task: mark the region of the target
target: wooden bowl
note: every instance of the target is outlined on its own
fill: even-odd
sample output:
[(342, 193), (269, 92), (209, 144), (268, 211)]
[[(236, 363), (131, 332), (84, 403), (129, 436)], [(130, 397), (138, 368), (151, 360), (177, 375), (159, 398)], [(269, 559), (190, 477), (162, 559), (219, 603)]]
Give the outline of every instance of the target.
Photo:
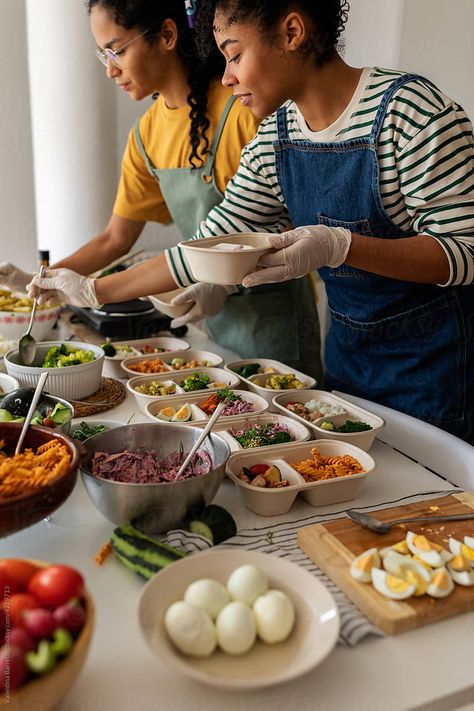
[[(72, 491), (76, 482), (81, 453), (80, 444), (65, 435), (52, 429), (40, 426), (29, 426), (24, 442), (24, 448), (31, 448), (35, 450), (43, 444), (53, 439), (58, 439), (66, 445), (70, 451), (72, 458), (68, 471), (47, 486), (33, 493), (20, 495), (4, 500), (0, 500), (0, 537), (13, 534), (36, 523), (52, 513), (65, 501)], [(13, 454), (22, 427), (22, 423), (0, 423), (0, 439), (5, 441), (4, 451), (9, 455)]]
[[(94, 603), (90, 594), (86, 591), (83, 600), (86, 612), (86, 619), (83, 627), (71, 651), (58, 665), (54, 670), (42, 677), (37, 677), (15, 691), (11, 693), (8, 705), (9, 711), (24, 711), (30, 709), (36, 711), (49, 711), (57, 706), (73, 685), (80, 672), (85, 661), (93, 632), (95, 617)], [(43, 566), (50, 565), (42, 561), (30, 561)]]

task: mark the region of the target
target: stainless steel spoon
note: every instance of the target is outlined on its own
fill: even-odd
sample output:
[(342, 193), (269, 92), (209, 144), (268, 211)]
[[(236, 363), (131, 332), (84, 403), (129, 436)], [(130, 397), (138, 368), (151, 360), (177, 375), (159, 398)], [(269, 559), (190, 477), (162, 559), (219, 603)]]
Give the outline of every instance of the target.
[(427, 523), (447, 521), (469, 520), (474, 518), (474, 514), (440, 515), (425, 517), (410, 517), (399, 519), (389, 522), (382, 522), (371, 516), (365, 513), (349, 509), (346, 513), (349, 518), (362, 527), (378, 533), (384, 533), (390, 530), (393, 526), (404, 523)]
[(49, 373), (46, 371), (41, 374), (39, 379), (27, 414), (15, 449), (15, 455), (19, 454), (28, 428), (39, 400), (41, 396), (43, 388)]
[[(31, 365), (34, 361), (36, 353), (36, 341), (31, 334), (31, 332), (34, 322), (37, 305), (37, 300), (39, 295), (38, 292), (34, 299), (29, 323), (27, 331), (19, 340), (19, 353), (22, 363), (27, 366)], [(42, 277), (45, 266), (41, 265), (39, 272), (39, 277)]]
[(200, 435), (192, 447), (189, 453), (175, 476), (174, 481), (177, 481), (182, 475), (196, 452), (203, 441), (208, 435), (217, 419), (221, 414), (225, 406), (225, 402), (220, 402), (217, 406), (214, 412)]

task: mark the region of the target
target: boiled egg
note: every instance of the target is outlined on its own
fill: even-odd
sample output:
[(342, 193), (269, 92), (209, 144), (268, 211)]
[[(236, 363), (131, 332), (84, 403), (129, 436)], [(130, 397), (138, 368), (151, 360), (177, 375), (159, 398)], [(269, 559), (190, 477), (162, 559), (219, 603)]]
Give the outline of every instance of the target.
[(450, 536), (448, 544), (451, 551), (454, 556), (462, 555), (469, 563), (471, 567), (474, 567), (474, 548), (472, 548), (465, 543), (458, 540)]
[(220, 612), (217, 618), (216, 623), (217, 642), (222, 650), (227, 653), (233, 655), (240, 655), (245, 653), (251, 649), (255, 642), (257, 632), (255, 615), (250, 607), (245, 603), (239, 600), (235, 600), (227, 604)]
[(464, 536), (464, 544), (470, 548), (474, 549), (474, 537), (472, 536)]
[(157, 418), (164, 421), (171, 421), (175, 414), (176, 414), (176, 410), (172, 407), (165, 407), (167, 408), (162, 408), (156, 415)]
[(450, 594), (454, 588), (454, 583), (452, 578), (448, 571), (445, 567), (441, 567), (434, 570), (429, 584), (427, 590), (428, 595), (435, 598), (443, 598)]
[(407, 545), (411, 552), (433, 567), (441, 567), (444, 563), (443, 559), (439, 551), (436, 550), (432, 542), (427, 539), (424, 535), (408, 532), (406, 537)]
[(185, 654), (196, 657), (207, 657), (215, 650), (217, 642), (216, 630), (209, 614), (203, 609), (185, 601), (181, 600), (172, 604), (166, 611), (164, 621), (165, 628), (170, 638), (177, 648)]
[(371, 573), (373, 567), (379, 568), (381, 564), (381, 559), (378, 551), (375, 547), (367, 550), (360, 554), (352, 560), (350, 571), (353, 578), (361, 582), (371, 582), (372, 578)]
[(258, 636), (265, 642), (271, 644), (277, 643), (286, 639), (293, 628), (295, 620), (295, 610), (292, 602), (286, 594), (279, 590), (268, 590), (266, 593), (258, 597), (254, 603), (253, 610), (255, 617)]
[(384, 568), (387, 572), (404, 579), (411, 584), (415, 585), (414, 596), (420, 596), (426, 593), (429, 584), (431, 580), (431, 572), (418, 562), (409, 556), (405, 556), (393, 551), (392, 551), (384, 557)]
[(187, 403), (180, 408), (179, 408), (177, 412), (171, 417), (172, 421), (185, 422), (191, 420), (192, 414), (191, 406)]
[(268, 588), (268, 581), (266, 576), (262, 570), (251, 564), (246, 564), (234, 570), (228, 579), (227, 584), (227, 588), (233, 600), (238, 600), (248, 604), (252, 605), (258, 596), (266, 592)]
[(375, 589), (384, 596), (397, 600), (402, 600), (408, 598), (413, 595), (416, 589), (415, 584), (411, 583), (404, 579), (387, 572), (379, 568), (372, 568), (372, 582)]
[(474, 572), (469, 562), (463, 555), (459, 554), (454, 556), (451, 561), (447, 563), (447, 567), (453, 579), (457, 584), (465, 586), (470, 586), (474, 585)]
[(230, 595), (226, 587), (217, 581), (210, 579), (199, 579), (190, 584), (186, 590), (184, 596), (185, 601), (203, 609), (208, 613), (214, 621), (222, 609), (230, 600)]

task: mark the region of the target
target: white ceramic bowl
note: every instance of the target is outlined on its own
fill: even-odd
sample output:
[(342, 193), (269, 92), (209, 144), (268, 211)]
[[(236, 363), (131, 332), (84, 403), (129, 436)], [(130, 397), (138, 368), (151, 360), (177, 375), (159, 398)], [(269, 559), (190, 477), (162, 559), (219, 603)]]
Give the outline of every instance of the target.
[(5, 395), (19, 388), (20, 387), (19, 383), (17, 379), (9, 375), (0, 372), (0, 401), (4, 394)]
[[(190, 344), (185, 340), (172, 337), (158, 337), (154, 338), (139, 339), (124, 341), (115, 341), (110, 344), (116, 347), (125, 346), (129, 346), (133, 349), (140, 351), (149, 346), (153, 348), (159, 348), (163, 353), (167, 352), (182, 351), (190, 348)], [(121, 362), (127, 358), (139, 355), (145, 357), (148, 355), (160, 355), (160, 353), (156, 354), (149, 354), (132, 351), (129, 353), (121, 352), (114, 356), (105, 356), (104, 365), (104, 375), (108, 377), (121, 378), (126, 377), (120, 366)]]
[[(142, 393), (136, 391), (136, 386), (145, 384), (155, 381), (161, 384), (165, 384), (174, 383), (176, 386), (174, 395), (184, 397), (187, 395), (181, 386), (182, 381), (189, 376), (198, 373), (205, 373), (210, 376), (211, 382), (223, 383), (226, 386), (232, 389), (237, 388), (240, 383), (239, 379), (236, 375), (219, 368), (214, 368), (205, 367), (201, 368), (181, 371), (174, 371), (153, 375), (143, 375), (131, 378), (126, 382), (126, 387), (134, 397), (141, 412), (146, 413), (145, 409), (147, 404), (158, 399), (174, 397), (170, 395), (150, 395)], [(207, 388), (200, 391), (193, 391), (188, 394), (191, 395), (197, 392), (208, 393), (221, 389), (222, 385)]]
[[(230, 372), (237, 374), (243, 366), (256, 363), (260, 366), (262, 372), (258, 374), (247, 377), (239, 375), (242, 381), (247, 385), (248, 389), (256, 393), (265, 399), (269, 404), (269, 409), (274, 412), (277, 408), (273, 405), (273, 399), (278, 392), (293, 393), (297, 393), (302, 391), (302, 389), (288, 389), (283, 391), (279, 391), (259, 385), (274, 374), (293, 374), (299, 380), (304, 383), (304, 389), (315, 387), (316, 381), (314, 378), (292, 368), (282, 362), (270, 359), (257, 358), (255, 359), (244, 359), (226, 364), (224, 368)], [(257, 378), (258, 382), (254, 382)]]
[[(5, 355), (5, 364), (8, 374), (16, 378), (21, 386), (28, 386), (35, 387), (41, 374), (45, 371), (49, 373), (45, 388), (49, 393), (68, 400), (73, 399), (82, 399), (92, 394), (98, 390), (101, 384), (102, 370), (104, 359), (104, 351), (98, 346), (80, 341), (67, 341), (66, 345), (71, 348), (87, 350), (94, 352), (95, 359), (89, 362), (62, 368), (43, 368), (39, 366), (26, 366), (20, 363), (20, 358), (18, 350), (10, 351)], [(37, 344), (36, 363), (41, 363), (50, 347), (61, 345), (62, 341), (46, 341)]]
[[(189, 404), (191, 409), (191, 419), (182, 424), (204, 424), (210, 417), (198, 406), (208, 397), (207, 393), (204, 393), (191, 395), (173, 396), (169, 398), (161, 398), (148, 403), (145, 408), (145, 413), (151, 420), (156, 421), (158, 412), (164, 408), (171, 407), (176, 411), (186, 404)], [(241, 396), (243, 400), (252, 403), (254, 410), (247, 415), (251, 416), (263, 413), (268, 409), (268, 404), (264, 399), (257, 395), (248, 391), (234, 390), (233, 392)], [(233, 415), (229, 416), (225, 416), (225, 422), (231, 422), (242, 417), (241, 415)], [(165, 423), (168, 421), (159, 419)]]
[[(297, 393), (293, 392), (282, 392), (273, 398), (273, 404), (281, 412), (308, 426), (316, 438), (328, 439), (350, 443), (366, 451), (370, 449), (376, 437), (385, 424), (384, 420), (378, 416), (339, 397), (327, 391), (315, 390), (304, 390)], [(345, 413), (338, 415), (324, 415), (311, 422), (287, 409), (287, 403), (296, 401), (304, 403), (315, 400), (329, 406), (338, 405), (343, 406)], [(330, 421), (339, 426), (348, 420), (365, 422), (373, 428), (364, 432), (344, 433), (329, 431), (321, 427), (322, 422)]]
[[(26, 312), (12, 311), (0, 311), (0, 336), (8, 340), (18, 340), (27, 330), (31, 314), (31, 310)], [(37, 341), (41, 341), (47, 338), (52, 330), (59, 316), (61, 310), (61, 306), (54, 306), (52, 307), (38, 309), (35, 316), (35, 320), (32, 329), (32, 335)]]
[[(336, 644), (339, 632), (339, 615), (334, 599), (318, 579), (303, 568), (282, 558), (253, 551), (219, 548), (195, 554), (164, 568), (146, 584), (140, 596), (138, 612), (142, 635), (155, 655), (160, 668), (165, 664), (191, 678), (205, 684), (224, 689), (239, 691), (269, 687), (294, 679), (316, 667), (331, 651)], [(295, 626), (286, 641), (271, 645), (258, 641), (247, 654), (236, 656), (227, 655), (220, 650), (205, 658), (192, 658), (179, 653), (167, 636), (164, 626), (165, 612), (172, 603), (182, 598), (188, 584), (200, 578), (212, 578), (225, 584), (235, 568), (247, 564), (258, 566), (268, 578), (270, 587), (279, 589), (289, 596), (295, 608)]]
[(175, 305), (171, 304), (172, 299), (176, 296), (185, 291), (185, 288), (179, 288), (170, 291), (147, 297), (157, 310), (173, 318), (177, 318), (187, 313), (193, 305), (192, 301), (179, 305)]
[[(315, 441), (262, 448), (258, 450), (243, 450), (230, 456), (225, 471), (234, 482), (245, 506), (254, 513), (264, 516), (274, 516), (286, 513), (291, 507), (299, 493), (311, 506), (325, 506), (356, 498), (369, 472), (373, 472), (376, 464), (373, 458), (363, 450), (345, 442), (326, 440), (315, 440)], [(299, 473), (291, 466), (291, 462), (297, 462), (311, 458), (311, 451), (315, 446), (323, 456), (341, 456), (348, 454), (357, 459), (365, 471), (351, 475), (307, 483)], [(283, 479), (288, 479), (290, 486), (281, 488), (260, 488), (242, 481), (238, 476), (243, 466), (248, 468), (259, 463), (274, 465), (279, 468)]]
[[(295, 442), (308, 441), (311, 437), (311, 431), (306, 426), (301, 424), (293, 419), (279, 414), (265, 412), (261, 414), (253, 416), (252, 414), (226, 419), (219, 418), (213, 427), (213, 432), (219, 433), (228, 443), (232, 452), (239, 451), (243, 451), (247, 452), (252, 451), (273, 450), (277, 446), (286, 447)], [(291, 442), (280, 444), (282, 445), (268, 445), (255, 448), (244, 448), (232, 434), (231, 430), (235, 432), (250, 423), (252, 425), (260, 425), (271, 422), (286, 426), (292, 438)], [(202, 423), (196, 425), (202, 427)]]
[[(232, 285), (240, 284), (245, 276), (254, 271), (260, 257), (272, 250), (268, 245), (269, 233), (249, 233), (230, 234), (214, 237), (184, 241), (179, 243), (184, 252), (187, 261), (195, 279), (201, 281), (213, 284)], [(249, 249), (233, 249), (232, 245), (244, 245)], [(229, 249), (215, 249), (221, 245), (229, 245)]]

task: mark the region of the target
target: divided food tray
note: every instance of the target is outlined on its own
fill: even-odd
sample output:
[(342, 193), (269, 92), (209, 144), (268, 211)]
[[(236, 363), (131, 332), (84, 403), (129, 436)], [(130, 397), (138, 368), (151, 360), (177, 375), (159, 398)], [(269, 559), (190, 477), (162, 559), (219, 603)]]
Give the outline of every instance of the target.
[[(228, 363), (223, 367), (227, 370), (236, 374), (240, 368), (247, 365), (256, 363), (260, 365), (261, 372), (256, 375), (261, 378), (267, 374), (269, 376), (277, 374), (294, 374), (297, 379), (304, 383), (304, 389), (312, 388), (317, 384), (315, 379), (279, 361), (271, 359), (257, 358), (253, 359), (244, 359)], [(261, 386), (252, 380), (254, 376), (246, 377), (239, 375), (238, 377), (245, 383), (249, 390), (255, 392), (262, 397), (266, 399), (270, 406), (270, 410), (275, 411), (275, 407), (272, 401), (276, 393), (281, 392), (289, 393), (302, 392), (302, 388), (280, 390), (280, 391)]]
[[(190, 348), (190, 344), (185, 340), (172, 337), (164, 337), (147, 338), (143, 339), (135, 339), (120, 341), (113, 341), (109, 343), (115, 347), (127, 345), (139, 349), (145, 346), (150, 346), (163, 349), (163, 353), (174, 351), (182, 351)], [(123, 360), (136, 354), (132, 353), (113, 356), (105, 356), (104, 362), (103, 375), (108, 377), (121, 378), (125, 378), (125, 373), (121, 370), (120, 365)], [(142, 354), (142, 358), (147, 357), (147, 354)], [(160, 354), (148, 354), (156, 356)]]
[[(240, 383), (240, 379), (236, 375), (219, 368), (215, 368), (203, 367), (201, 368), (155, 374), (143, 375), (136, 376), (129, 379), (126, 384), (127, 389), (131, 392), (135, 399), (140, 410), (146, 414), (145, 408), (147, 404), (159, 399), (163, 401), (164, 398), (168, 399), (176, 396), (187, 397), (187, 395), (193, 395), (198, 392), (207, 393), (221, 389), (222, 387), (237, 388)], [(210, 386), (201, 390), (191, 391), (187, 394), (180, 385), (184, 379), (196, 373), (207, 374), (210, 379)], [(136, 386), (150, 383), (153, 381), (166, 385), (175, 384), (175, 391), (173, 394), (158, 395), (149, 395), (135, 391)]]
[[(156, 416), (159, 411), (165, 408), (170, 407), (177, 411), (187, 403), (191, 409), (191, 419), (181, 423), (184, 424), (197, 425), (206, 423), (209, 417), (199, 406), (208, 396), (204, 391), (199, 394), (184, 394), (181, 396), (172, 396), (168, 398), (160, 398), (147, 404), (145, 410), (145, 414), (154, 421), (158, 420)], [(240, 395), (244, 401), (251, 402), (254, 406), (254, 410), (246, 415), (247, 418), (265, 412), (268, 408), (268, 403), (262, 398), (254, 393), (240, 390), (233, 390), (234, 393)], [(243, 415), (232, 415), (224, 417), (226, 422), (234, 421), (236, 419), (240, 419)], [(166, 420), (160, 420), (166, 423)]]
[[(124, 359), (121, 363), (121, 369), (123, 370), (122, 377), (128, 377), (153, 373), (139, 373), (129, 367), (144, 360), (154, 360), (159, 359), (173, 372), (180, 370), (189, 370), (204, 367), (217, 367), (222, 364), (223, 358), (217, 354), (211, 352), (199, 350), (187, 350), (183, 351), (174, 351), (148, 356), (136, 356)], [(176, 358), (182, 359), (187, 363), (194, 361), (199, 363), (198, 364), (179, 368), (176, 368), (170, 364)], [(210, 365), (199, 365), (201, 361), (206, 361)]]
[[(298, 391), (284, 391), (273, 397), (273, 405), (277, 410), (309, 427), (315, 437), (322, 439), (328, 439), (350, 443), (368, 452), (371, 447), (375, 438), (383, 427), (385, 423), (383, 419), (373, 413), (337, 396), (330, 392), (321, 390), (302, 390)], [(287, 409), (287, 403), (292, 402), (306, 403), (312, 400), (315, 400), (329, 406), (341, 405), (344, 409), (344, 413), (340, 415), (324, 415), (311, 422), (299, 415)], [(336, 432), (323, 429), (320, 425), (325, 421), (332, 421), (337, 427), (346, 422), (347, 420), (367, 422), (373, 429), (365, 431), (346, 433)]]
[[(245, 506), (256, 514), (264, 516), (276, 516), (288, 512), (299, 494), (312, 506), (325, 506), (356, 498), (369, 472), (373, 472), (376, 465), (372, 457), (360, 448), (343, 442), (328, 440), (314, 440), (310, 442), (301, 442), (250, 450), (242, 450), (231, 455), (226, 466), (226, 472), (234, 482)], [(364, 469), (363, 472), (340, 477), (307, 483), (299, 473), (291, 466), (291, 462), (297, 462), (310, 458), (312, 448), (317, 448), (322, 456), (342, 456), (348, 454), (357, 459)], [(276, 465), (280, 470), (282, 478), (289, 480), (289, 486), (281, 488), (260, 488), (242, 481), (238, 476), (243, 466), (249, 468), (256, 464)]]

